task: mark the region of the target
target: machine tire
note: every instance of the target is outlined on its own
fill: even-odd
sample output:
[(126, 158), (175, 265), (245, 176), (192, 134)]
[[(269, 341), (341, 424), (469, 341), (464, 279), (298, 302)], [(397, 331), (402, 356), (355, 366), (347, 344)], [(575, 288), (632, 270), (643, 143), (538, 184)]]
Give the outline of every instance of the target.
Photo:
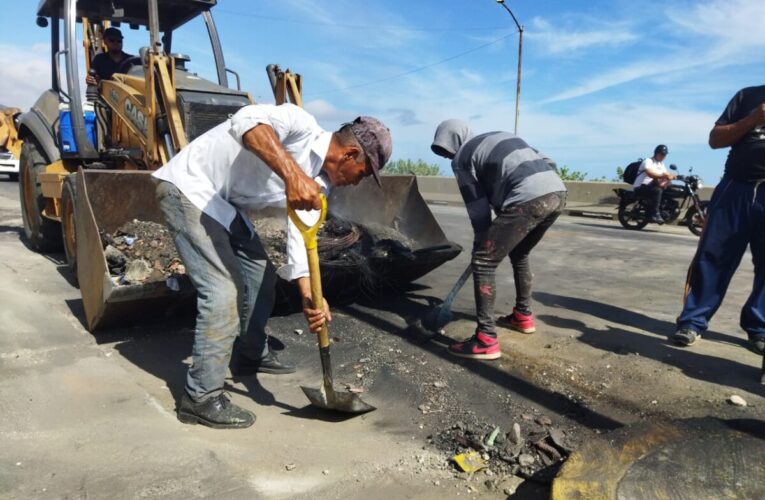
[[(704, 225), (698, 218), (698, 212), (695, 206), (691, 206), (686, 215), (686, 224), (691, 233), (699, 237), (702, 234)], [(700, 204), (702, 209), (705, 214), (707, 214), (707, 209), (710, 201), (701, 201)]]
[(38, 179), (39, 174), (44, 172), (48, 163), (42, 154), (38, 145), (34, 138), (30, 137), (25, 139), (20, 156), (20, 172), (19, 187), (20, 199), (25, 238), (28, 244), (33, 250), (44, 253), (49, 252), (60, 251), (62, 242), (61, 225), (56, 221), (43, 217), (42, 212), (47, 202), (42, 193), (41, 185)]
[(76, 185), (77, 174), (73, 173), (65, 178), (62, 189), (61, 206), (61, 223), (62, 243), (64, 250), (67, 267), (76, 281), (77, 273), (76, 219), (75, 214), (76, 205), (77, 183)]
[(631, 216), (632, 213), (639, 201), (638, 200), (626, 203), (620, 203), (617, 216), (620, 223), (625, 229), (634, 230), (642, 230), (649, 222), (648, 218), (646, 213), (641, 219), (636, 219)]

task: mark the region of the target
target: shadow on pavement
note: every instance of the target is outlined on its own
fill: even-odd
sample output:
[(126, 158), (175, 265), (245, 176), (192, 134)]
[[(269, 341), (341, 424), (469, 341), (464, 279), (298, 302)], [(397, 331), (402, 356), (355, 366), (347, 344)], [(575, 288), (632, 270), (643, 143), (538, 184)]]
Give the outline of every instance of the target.
[[(645, 331), (650, 334), (666, 338), (674, 332), (676, 327), (674, 323), (653, 318), (644, 314), (613, 305), (582, 298), (558, 295), (545, 292), (534, 292), (532, 298), (549, 307), (563, 308), (597, 317), (607, 321)], [(742, 338), (707, 330), (703, 335), (704, 339), (720, 341), (748, 348), (748, 342)]]
[(22, 238), (23, 230), (20, 226), (12, 225), (0, 225), (0, 233), (17, 233), (20, 239)]
[(658, 361), (664, 364), (674, 366), (682, 371), (686, 376), (704, 381), (747, 390), (755, 394), (765, 394), (765, 387), (759, 384), (759, 369), (731, 360), (706, 355), (687, 349), (678, 348), (664, 341), (620, 328), (608, 326), (604, 329), (590, 328), (582, 321), (547, 315), (538, 317), (550, 326), (582, 332), (577, 340), (598, 349), (622, 355), (635, 354)]

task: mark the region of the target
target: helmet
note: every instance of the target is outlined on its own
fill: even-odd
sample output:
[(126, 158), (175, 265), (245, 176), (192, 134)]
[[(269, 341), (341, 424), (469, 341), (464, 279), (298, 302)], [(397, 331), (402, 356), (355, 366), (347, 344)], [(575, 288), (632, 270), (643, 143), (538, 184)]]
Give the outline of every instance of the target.
[(661, 154), (666, 155), (668, 154), (668, 150), (667, 146), (663, 145), (658, 145), (654, 150), (654, 155)]

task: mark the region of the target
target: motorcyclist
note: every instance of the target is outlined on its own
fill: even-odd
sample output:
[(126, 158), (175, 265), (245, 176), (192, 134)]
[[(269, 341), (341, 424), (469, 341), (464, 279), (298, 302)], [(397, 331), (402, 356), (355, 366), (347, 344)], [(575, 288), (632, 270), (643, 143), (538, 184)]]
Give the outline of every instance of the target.
[(660, 210), (663, 192), (664, 190), (676, 176), (668, 171), (664, 165), (663, 161), (668, 154), (668, 149), (666, 145), (660, 144), (654, 150), (654, 155), (650, 158), (645, 159), (640, 165), (636, 179), (633, 185), (634, 191), (637, 196), (648, 199), (652, 202), (649, 205), (651, 221), (662, 224), (665, 222), (661, 215)]

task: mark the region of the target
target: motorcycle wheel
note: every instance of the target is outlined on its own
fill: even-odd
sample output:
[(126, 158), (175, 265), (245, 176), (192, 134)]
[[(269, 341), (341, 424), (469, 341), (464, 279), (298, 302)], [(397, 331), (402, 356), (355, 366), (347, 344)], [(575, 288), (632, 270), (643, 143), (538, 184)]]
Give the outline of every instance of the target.
[[(703, 221), (698, 212), (695, 206), (691, 206), (686, 215), (686, 224), (691, 233), (699, 237), (702, 234), (704, 225)], [(707, 215), (707, 209), (709, 202), (707, 201), (701, 201), (700, 203), (702, 211), (705, 216)]]
[(620, 204), (618, 212), (618, 220), (623, 227), (630, 230), (641, 230), (649, 223), (648, 214), (646, 208), (637, 201)]

